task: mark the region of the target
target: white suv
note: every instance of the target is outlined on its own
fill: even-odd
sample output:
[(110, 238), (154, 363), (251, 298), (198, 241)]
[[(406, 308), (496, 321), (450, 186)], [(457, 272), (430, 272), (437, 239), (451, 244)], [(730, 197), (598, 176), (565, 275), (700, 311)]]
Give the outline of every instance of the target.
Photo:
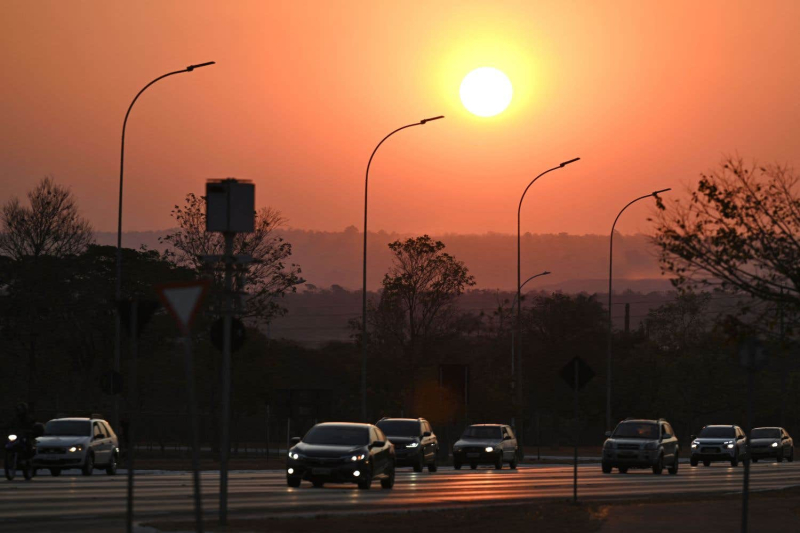
[(81, 469), (83, 475), (90, 476), (95, 468), (104, 468), (107, 474), (112, 475), (116, 473), (119, 456), (118, 438), (105, 420), (85, 418), (62, 418), (49, 421), (45, 426), (44, 435), (36, 440), (37, 450), (33, 460), (34, 468), (48, 468), (53, 476), (59, 476), (62, 470), (76, 468)]

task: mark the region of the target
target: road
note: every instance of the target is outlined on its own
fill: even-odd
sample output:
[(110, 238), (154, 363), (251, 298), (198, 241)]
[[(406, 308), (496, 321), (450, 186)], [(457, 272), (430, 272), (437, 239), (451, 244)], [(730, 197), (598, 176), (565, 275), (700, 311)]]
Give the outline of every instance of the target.
[[(298, 489), (288, 489), (281, 471), (232, 472), (229, 479), (231, 517), (240, 518), (269, 515), (307, 515), (317, 513), (345, 513), (511, 503), (543, 498), (570, 498), (572, 494), (572, 466), (539, 466), (497, 471), (487, 468), (457, 471), (444, 466), (435, 474), (399, 471), (394, 490), (383, 490), (377, 481), (369, 491), (358, 490), (354, 485), (328, 485), (318, 490), (305, 483)], [(126, 507), (126, 476), (110, 477), (98, 470), (92, 477), (64, 474), (56, 479), (45, 472), (29, 482), (20, 479), (0, 481), (0, 531), (64, 531), (113, 530), (122, 526)], [(621, 474), (602, 475), (599, 465), (579, 466), (579, 499), (604, 500), (642, 498), (661, 494), (678, 495), (737, 492), (741, 490), (743, 467), (733, 468), (720, 463), (708, 467), (689, 468), (682, 464), (678, 476), (656, 475), (644, 470)], [(143, 473), (136, 477), (135, 513), (137, 522), (163, 518), (192, 519), (192, 477), (187, 473)], [(762, 463), (752, 467), (751, 487), (754, 491), (800, 486), (800, 463)], [(215, 514), (219, 474), (210, 472), (202, 475), (205, 512)]]

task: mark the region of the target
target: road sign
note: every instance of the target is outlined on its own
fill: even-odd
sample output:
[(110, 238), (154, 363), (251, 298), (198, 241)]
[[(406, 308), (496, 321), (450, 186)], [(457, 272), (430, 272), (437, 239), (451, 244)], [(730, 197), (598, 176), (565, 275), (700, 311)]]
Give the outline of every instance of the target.
[(595, 375), (594, 371), (580, 357), (576, 356), (562, 368), (560, 375), (565, 382), (572, 388), (575, 389), (575, 365), (578, 365), (578, 390), (581, 390)]
[[(242, 347), (246, 339), (246, 330), (242, 321), (233, 317), (231, 324), (231, 351), (236, 352)], [(224, 335), (224, 319), (220, 318), (213, 323), (211, 327), (210, 337), (213, 345), (219, 350), (223, 351)]]
[(170, 312), (175, 319), (184, 335), (188, 335), (195, 315), (201, 304), (208, 287), (209, 282), (205, 280), (197, 280), (188, 282), (179, 282), (157, 285), (156, 289), (163, 304)]
[(768, 363), (768, 354), (766, 348), (758, 338), (752, 337), (742, 342), (739, 347), (740, 364), (746, 369), (752, 371), (756, 371), (764, 368)]

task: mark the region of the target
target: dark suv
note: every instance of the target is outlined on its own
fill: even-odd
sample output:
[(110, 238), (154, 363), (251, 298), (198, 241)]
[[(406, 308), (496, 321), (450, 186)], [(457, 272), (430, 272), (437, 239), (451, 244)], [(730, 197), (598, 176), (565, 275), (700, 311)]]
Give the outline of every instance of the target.
[(360, 489), (369, 489), (373, 479), (379, 479), (383, 488), (388, 489), (393, 488), (395, 477), (395, 466), (394, 447), (380, 429), (370, 424), (350, 423), (320, 423), (311, 428), (302, 439), (296, 437), (291, 440), (293, 445), (289, 450), (286, 469), (287, 483), (289, 487), (299, 487), (302, 480), (309, 480), (316, 487), (322, 487), (325, 482), (344, 483), (357, 483)]
[(423, 418), (414, 419), (398, 418), (383, 418), (376, 424), (395, 446), (396, 466), (412, 466), (415, 472), (421, 472), (427, 464), (429, 472), (437, 472), (437, 456), (439, 448), (438, 440), (428, 421)]
[(622, 474), (627, 473), (629, 468), (651, 468), (654, 474), (661, 474), (664, 468), (668, 466), (668, 472), (673, 475), (678, 473), (680, 449), (676, 435), (670, 424), (665, 420), (627, 419), (618, 424), (613, 433), (607, 431), (603, 448), (602, 463), (602, 472), (608, 474), (616, 467)]

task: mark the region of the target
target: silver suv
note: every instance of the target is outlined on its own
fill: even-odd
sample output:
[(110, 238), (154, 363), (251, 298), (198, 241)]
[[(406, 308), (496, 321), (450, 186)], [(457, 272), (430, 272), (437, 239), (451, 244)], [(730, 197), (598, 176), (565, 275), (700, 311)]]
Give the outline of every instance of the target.
[(703, 427), (698, 437), (692, 436), (690, 465), (696, 467), (700, 461), (707, 467), (713, 462), (723, 461), (728, 462), (734, 467), (738, 466), (740, 460), (744, 459), (748, 451), (748, 444), (745, 432), (737, 425), (709, 425)]
[(668, 467), (668, 472), (673, 475), (678, 473), (680, 449), (677, 438), (670, 424), (664, 419), (653, 420), (641, 419), (627, 419), (618, 424), (614, 431), (606, 433), (606, 439), (603, 446), (602, 465), (602, 471), (607, 474), (611, 472), (613, 468), (617, 468), (621, 474), (626, 474), (629, 468), (651, 468), (654, 475), (660, 475), (665, 467)]
[(117, 436), (105, 420), (92, 418), (62, 418), (48, 421), (45, 426), (44, 435), (37, 439), (37, 450), (33, 460), (34, 468), (41, 469), (48, 468), (53, 476), (59, 476), (64, 469), (80, 469), (83, 475), (90, 476), (96, 468), (104, 468), (107, 474), (112, 475), (116, 473), (119, 456), (119, 446)]

